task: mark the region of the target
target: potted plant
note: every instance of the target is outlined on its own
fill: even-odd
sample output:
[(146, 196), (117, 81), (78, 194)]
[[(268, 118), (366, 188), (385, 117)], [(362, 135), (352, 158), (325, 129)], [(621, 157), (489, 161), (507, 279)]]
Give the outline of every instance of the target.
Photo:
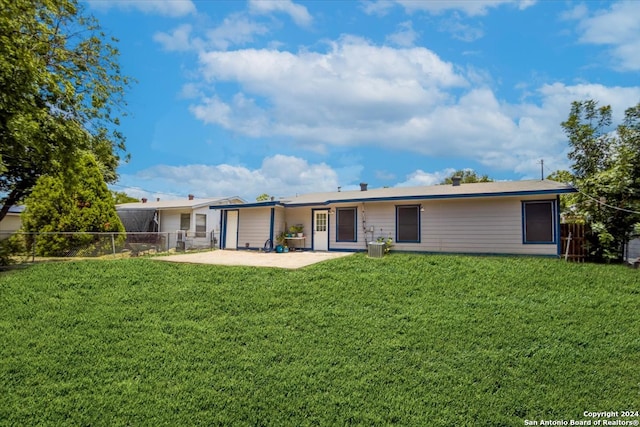
[(297, 236), (298, 237), (303, 237), (303, 233), (304, 227), (302, 224), (298, 224), (290, 227), (290, 232)]
[(287, 234), (283, 231), (276, 236), (276, 243), (277, 241), (276, 252), (281, 254), (284, 250)]
[(393, 245), (393, 241), (391, 237), (383, 238), (385, 237), (378, 237), (377, 240), (378, 243), (384, 243), (384, 254), (388, 254), (390, 252)]

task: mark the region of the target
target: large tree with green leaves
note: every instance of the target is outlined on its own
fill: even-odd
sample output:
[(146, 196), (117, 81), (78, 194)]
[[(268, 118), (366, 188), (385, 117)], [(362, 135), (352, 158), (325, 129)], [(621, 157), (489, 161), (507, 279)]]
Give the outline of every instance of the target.
[(599, 106), (595, 100), (573, 102), (569, 116), (562, 126), (569, 140), (571, 150), (568, 156), (572, 163), (572, 171), (574, 182), (580, 192), (576, 196), (577, 208), (586, 218), (591, 225), (595, 238), (594, 256), (607, 260), (621, 260), (625, 243), (634, 236), (635, 225), (640, 223), (640, 104), (626, 110), (623, 122), (614, 128), (612, 124), (612, 111), (610, 106)]
[[(584, 217), (582, 213), (577, 210), (578, 204), (578, 199), (575, 193), (565, 194), (560, 195), (560, 204), (561, 212), (567, 222), (573, 222), (584, 223)], [(572, 173), (566, 170), (557, 170), (548, 175), (545, 179), (567, 184), (574, 184), (575, 179)]]
[(461, 169), (463, 170), (458, 170), (452, 173), (439, 184), (452, 184), (454, 177), (461, 177), (461, 183), (469, 183), (490, 182), (494, 181), (486, 174), (482, 175), (478, 175), (473, 169)]
[(139, 199), (136, 198), (128, 195), (128, 194), (124, 192), (120, 192), (112, 190), (111, 193), (115, 204), (118, 205), (118, 204), (131, 203), (139, 202)]
[(70, 167), (77, 160), (79, 152), (88, 151), (95, 155), (104, 180), (112, 183), (116, 178), (116, 168), (125, 149), (124, 136), (116, 129), (124, 111), (124, 94), (129, 85), (129, 79), (121, 74), (114, 39), (107, 39), (94, 18), (86, 15), (77, 0), (0, 0), (0, 220), (5, 216), (10, 206), (20, 202), (29, 194), (39, 177), (46, 174), (55, 174)]
[[(124, 231), (124, 227), (116, 211), (113, 197), (105, 182), (101, 171), (93, 154), (86, 152), (80, 156), (71, 169), (54, 175), (44, 175), (39, 178), (31, 193), (25, 200), (26, 208), (22, 215), (23, 230), (27, 232), (49, 233), (37, 236), (36, 252), (43, 256), (57, 256), (66, 254), (70, 250), (89, 247), (93, 250), (106, 241), (99, 234), (83, 234), (111, 232), (120, 234)], [(78, 233), (73, 235), (63, 234), (69, 232)]]

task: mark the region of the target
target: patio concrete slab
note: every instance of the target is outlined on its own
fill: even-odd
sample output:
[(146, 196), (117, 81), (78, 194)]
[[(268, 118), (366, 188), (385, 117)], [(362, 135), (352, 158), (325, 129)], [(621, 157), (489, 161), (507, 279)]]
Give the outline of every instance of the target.
[(156, 257), (154, 260), (173, 262), (204, 264), (268, 267), (291, 269), (295, 269), (328, 260), (353, 255), (349, 252), (322, 252), (300, 251), (285, 253), (277, 253), (273, 252), (267, 253), (255, 251), (239, 250), (240, 251), (228, 250), (213, 250), (215, 251), (182, 254)]

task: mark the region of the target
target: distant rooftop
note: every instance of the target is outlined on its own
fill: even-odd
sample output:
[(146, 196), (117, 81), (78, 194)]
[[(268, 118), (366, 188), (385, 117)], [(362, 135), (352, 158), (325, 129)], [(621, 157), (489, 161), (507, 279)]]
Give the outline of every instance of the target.
[(23, 205), (14, 205), (10, 207), (8, 213), (20, 214), (21, 213), (25, 210), (26, 207)]
[(115, 205), (117, 210), (136, 209), (152, 210), (163, 209), (172, 209), (195, 208), (213, 205), (224, 204), (245, 203), (245, 201), (238, 196), (210, 198), (197, 198), (190, 196), (186, 199), (168, 200), (161, 200), (149, 201), (143, 198), (140, 202), (127, 203)]

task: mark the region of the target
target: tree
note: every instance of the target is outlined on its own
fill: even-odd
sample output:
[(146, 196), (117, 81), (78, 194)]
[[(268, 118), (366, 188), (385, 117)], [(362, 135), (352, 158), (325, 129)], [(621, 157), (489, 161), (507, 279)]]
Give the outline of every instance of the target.
[(0, 221), (6, 214), (10, 206), (20, 202), (29, 194), (39, 177), (47, 174), (55, 175), (75, 162), (80, 152), (88, 151), (94, 154), (106, 182), (115, 182), (117, 167), (125, 150), (125, 138), (117, 129), (124, 106), (124, 91), (130, 84), (130, 79), (121, 74), (117, 60), (119, 53), (113, 45), (114, 39), (107, 42), (95, 19), (85, 15), (77, 0), (0, 0), (0, 157), (0, 194), (5, 194), (0, 201)]
[[(577, 222), (584, 223), (584, 216), (577, 210), (578, 204), (578, 200), (576, 194), (562, 194), (560, 197), (560, 208), (561, 212), (569, 222)], [(546, 179), (567, 184), (572, 184), (575, 179), (572, 173), (566, 170), (558, 170), (548, 175)]]
[(112, 191), (111, 191), (114, 201), (115, 205), (127, 203), (132, 203), (139, 202), (139, 199), (130, 196), (124, 192)]
[(256, 201), (260, 202), (261, 201), (266, 201), (271, 200), (272, 197), (268, 194), (266, 193), (264, 193), (256, 197)]
[(453, 180), (451, 179), (454, 177), (461, 177), (461, 183), (470, 183), (489, 182), (493, 182), (493, 179), (489, 178), (487, 174), (479, 176), (473, 169), (465, 169), (461, 170), (458, 170), (454, 172), (449, 176), (443, 180), (440, 184), (452, 184)]
[[(36, 251), (40, 256), (58, 256), (66, 254), (70, 250), (88, 246), (96, 248), (100, 245), (100, 235), (82, 234), (82, 232), (108, 232), (123, 233), (124, 228), (117, 214), (113, 197), (106, 184), (98, 164), (92, 153), (84, 153), (76, 163), (70, 173), (60, 173), (56, 175), (42, 175), (25, 201), (26, 208), (22, 215), (23, 228), (26, 232), (53, 233), (40, 235), (37, 240)], [(62, 234), (58, 232), (79, 232), (71, 236)]]
[(592, 100), (573, 102), (568, 119), (561, 124), (569, 140), (571, 150), (568, 156), (573, 162), (572, 168), (575, 184), (580, 191), (576, 196), (578, 209), (582, 212), (591, 225), (595, 239), (594, 256), (599, 259), (606, 260), (621, 260), (626, 242), (634, 236), (635, 225), (640, 222), (640, 104), (626, 110), (623, 123), (612, 129), (612, 111), (610, 106), (598, 107), (597, 102)]

